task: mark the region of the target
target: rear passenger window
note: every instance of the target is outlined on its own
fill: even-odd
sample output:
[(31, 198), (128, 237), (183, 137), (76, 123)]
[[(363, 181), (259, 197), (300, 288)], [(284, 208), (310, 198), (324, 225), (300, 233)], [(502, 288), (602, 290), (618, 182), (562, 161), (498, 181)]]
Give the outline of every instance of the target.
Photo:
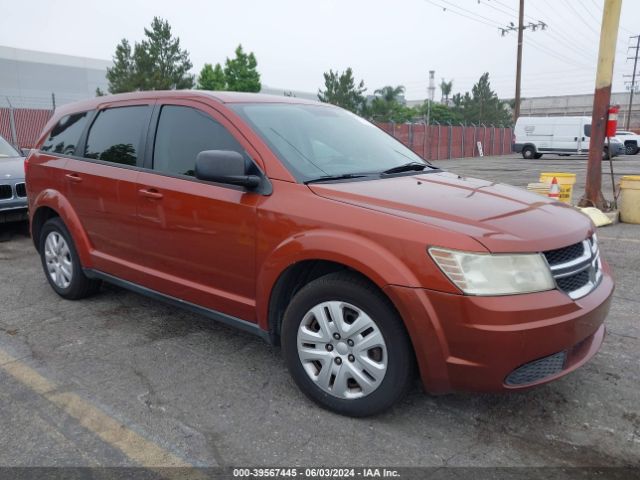
[(586, 137), (590, 137), (591, 135), (591, 124), (585, 124), (584, 127), (584, 134)]
[(53, 128), (50, 133), (48, 138), (44, 143), (41, 150), (47, 152), (71, 155), (75, 154), (76, 146), (85, 127), (88, 119), (88, 112), (81, 112), (63, 117)]
[(101, 111), (94, 122), (89, 131), (85, 148), (84, 157), (125, 165), (135, 166), (137, 161), (143, 129), (148, 118), (148, 106), (133, 106), (131, 107), (119, 107)]
[(195, 161), (198, 153), (205, 150), (228, 150), (237, 151), (247, 158), (242, 147), (224, 127), (205, 113), (189, 107), (167, 105), (162, 107), (155, 138), (153, 168), (158, 171), (174, 174), (194, 176)]

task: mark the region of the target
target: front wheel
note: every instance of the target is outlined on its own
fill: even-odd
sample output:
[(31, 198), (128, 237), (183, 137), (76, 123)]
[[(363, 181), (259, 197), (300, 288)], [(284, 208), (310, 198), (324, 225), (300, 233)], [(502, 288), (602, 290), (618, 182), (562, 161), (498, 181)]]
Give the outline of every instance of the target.
[(355, 274), (341, 272), (324, 276), (309, 283), (296, 294), (285, 312), (281, 332), (283, 354), (290, 373), (301, 390), (311, 399), (323, 407), (340, 414), (361, 417), (382, 412), (402, 398), (412, 384), (415, 372), (413, 351), (402, 321), (386, 297), (369, 282)]
[(536, 153), (535, 148), (531, 146), (527, 146), (523, 148), (522, 153), (523, 158), (528, 160), (534, 158)]
[(633, 143), (628, 143), (626, 144), (625, 145), (625, 154), (628, 155), (636, 155), (640, 149), (639, 149), (637, 145)]

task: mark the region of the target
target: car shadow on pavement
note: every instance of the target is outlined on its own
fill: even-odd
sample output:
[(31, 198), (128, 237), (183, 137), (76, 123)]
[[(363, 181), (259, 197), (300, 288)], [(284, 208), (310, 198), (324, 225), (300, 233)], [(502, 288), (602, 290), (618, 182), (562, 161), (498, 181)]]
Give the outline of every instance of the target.
[(29, 226), (28, 222), (12, 222), (8, 223), (0, 224), (0, 242), (5, 242), (10, 240), (17, 236), (25, 237), (29, 237)]

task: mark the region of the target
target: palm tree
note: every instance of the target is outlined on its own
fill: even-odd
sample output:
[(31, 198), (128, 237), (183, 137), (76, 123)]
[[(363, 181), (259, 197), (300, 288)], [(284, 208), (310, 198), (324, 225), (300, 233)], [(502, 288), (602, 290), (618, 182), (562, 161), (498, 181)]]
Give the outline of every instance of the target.
[(440, 88), (442, 93), (442, 99), (444, 99), (440, 102), (448, 105), (449, 95), (450, 95), (452, 91), (453, 82), (451, 79), (448, 83), (443, 78), (440, 84)]
[(399, 86), (394, 87), (390, 86), (386, 86), (380, 89), (375, 90), (374, 94), (379, 96), (386, 102), (391, 103), (396, 102), (398, 98), (404, 94), (405, 90), (404, 86)]

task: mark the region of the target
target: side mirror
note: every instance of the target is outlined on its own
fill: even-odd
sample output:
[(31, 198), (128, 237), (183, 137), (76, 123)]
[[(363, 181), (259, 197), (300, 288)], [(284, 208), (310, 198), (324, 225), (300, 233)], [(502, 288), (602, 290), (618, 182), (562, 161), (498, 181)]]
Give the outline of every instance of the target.
[(255, 189), (261, 184), (261, 178), (256, 175), (247, 175), (246, 170), (244, 157), (238, 152), (225, 150), (209, 150), (201, 152), (197, 155), (195, 169), (195, 177), (201, 180), (235, 185), (243, 187), (247, 189)]
[(30, 153), (31, 149), (29, 148), (21, 148), (20, 151), (21, 155), (26, 158)]

